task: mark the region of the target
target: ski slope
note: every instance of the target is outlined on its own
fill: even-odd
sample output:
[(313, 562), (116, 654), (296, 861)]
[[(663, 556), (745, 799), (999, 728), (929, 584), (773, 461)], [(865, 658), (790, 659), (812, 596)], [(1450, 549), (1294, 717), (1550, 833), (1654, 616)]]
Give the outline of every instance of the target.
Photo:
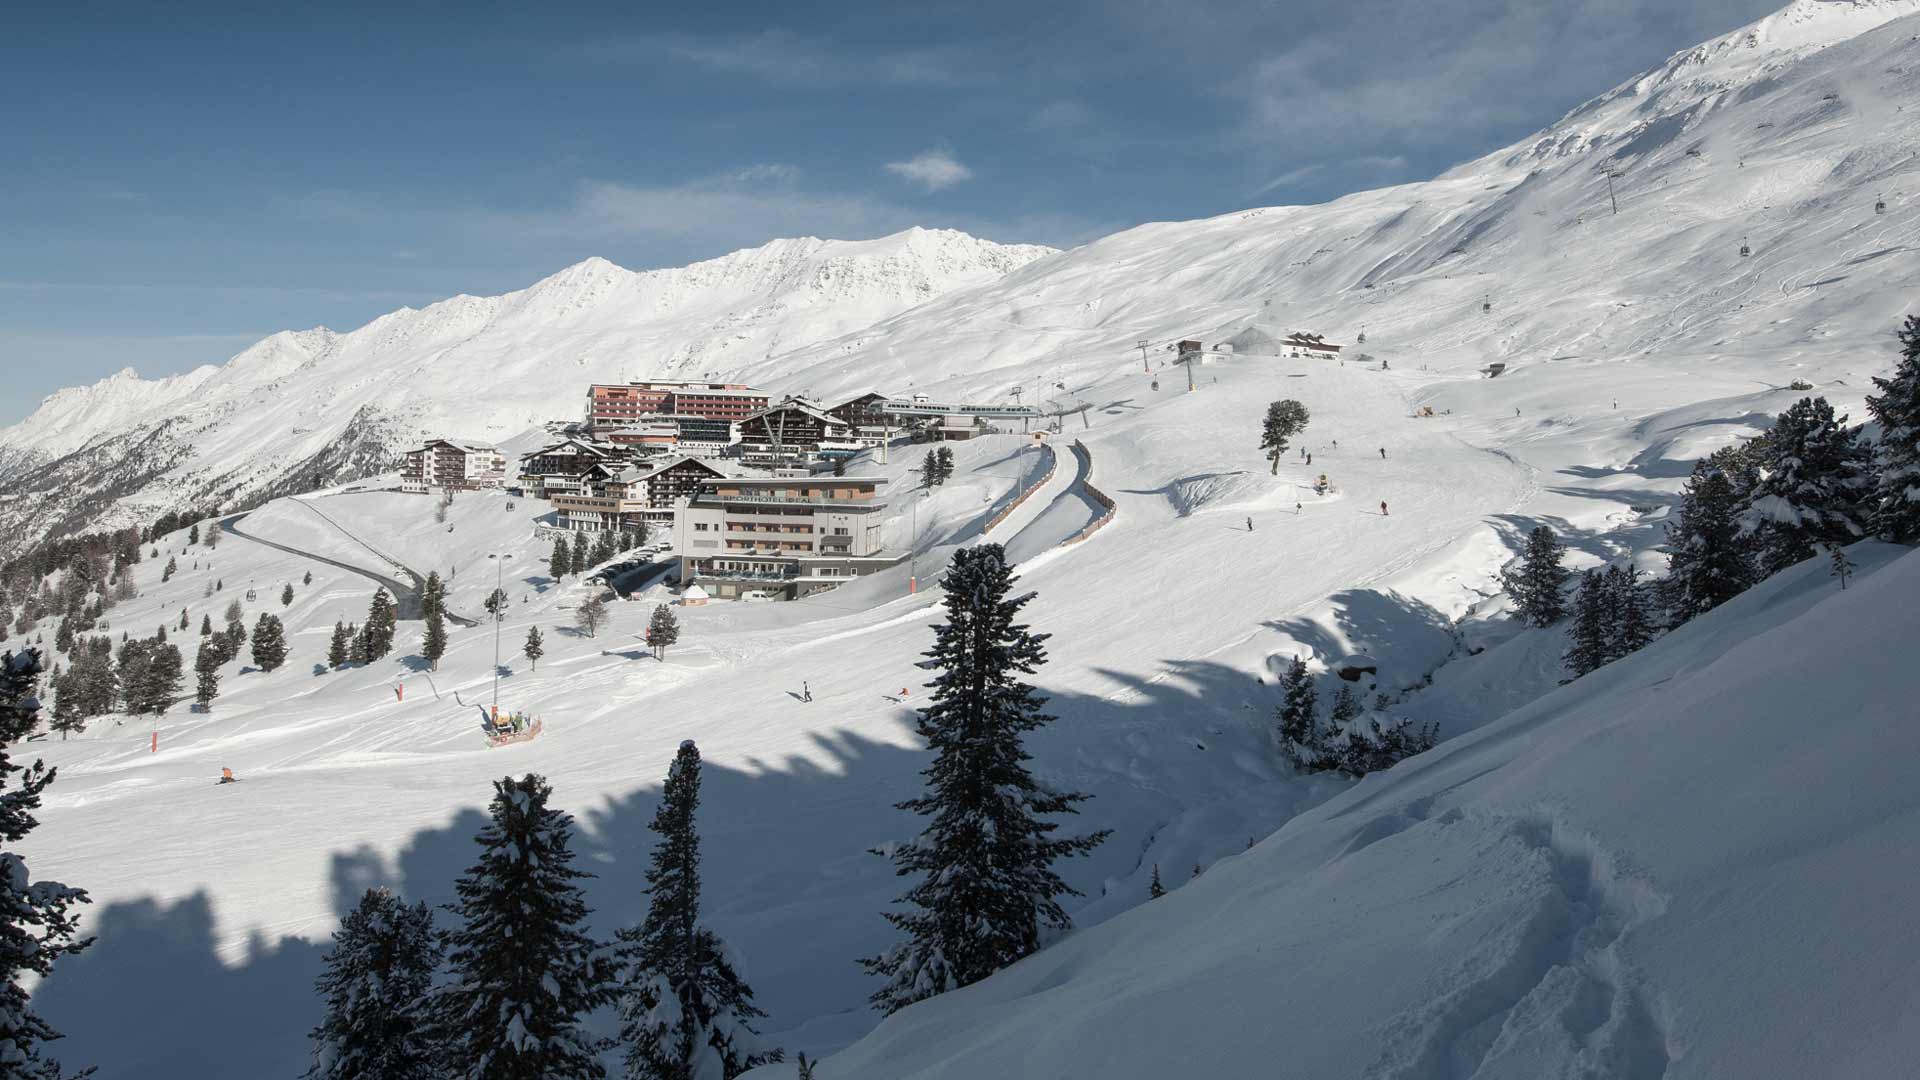
[[(240, 527), (352, 567), (451, 574), (454, 610), (473, 614), (499, 573), (513, 601), (496, 656), (492, 628), (455, 629), (437, 672), (421, 671), (418, 623), (402, 623), (397, 656), (343, 673), (314, 671), (335, 620), (363, 618), (371, 582), (342, 568), (229, 535), (213, 558), (168, 536), (185, 572), (163, 585), (153, 558), (134, 571), (141, 596), (111, 613), (115, 631), (215, 616), (244, 581), (287, 620), (293, 658), (270, 676), (232, 664), (210, 715), (175, 708), (158, 723), (98, 721), (82, 738), (33, 744), (62, 773), (26, 851), (36, 871), (89, 888), (97, 947), (63, 965), (36, 997), (67, 1039), (61, 1054), (110, 1078), (292, 1075), (303, 1066), (316, 966), (340, 913), (370, 883), (441, 903), (467, 860), (493, 778), (538, 770), (577, 819), (597, 932), (638, 920), (651, 800), (679, 741), (695, 738), (709, 767), (701, 815), (709, 921), (740, 954), (776, 1041), (811, 1054), (843, 1050), (823, 1076), (1136, 1076), (1205, 1060), (1214, 1076), (1268, 1073), (1291, 1054), (1305, 1076), (1660, 1075), (1780, 1075), (1792, 1075), (1783, 987), (1819, 954), (1813, 939), (1781, 944), (1782, 979), (1736, 986), (1731, 957), (1771, 957), (1793, 899), (1731, 911), (1712, 875), (1729, 866), (1764, 899), (1811, 888), (1827, 871), (1768, 857), (1784, 826), (1776, 812), (1745, 818), (1741, 860), (1711, 847), (1720, 795), (1831, 809), (1835, 837), (1858, 824), (1817, 741), (1786, 745), (1789, 680), (1845, 657), (1859, 675), (1818, 684), (1871, 721), (1895, 684), (1865, 629), (1899, 622), (1915, 568), (1882, 550), (1844, 598), (1816, 570), (1776, 584), (1601, 678), (1556, 691), (1555, 643), (1510, 629), (1496, 577), (1528, 527), (1547, 521), (1569, 540), (1575, 569), (1615, 558), (1657, 567), (1660, 525), (1694, 457), (1764, 427), (1802, 377), (1857, 418), (1868, 378), (1892, 359), (1887, 334), (1911, 303), (1920, 225), (1908, 104), (1920, 105), (1912, 3), (1840, 8), (1800, 1), (1772, 20), (1691, 52), (1576, 111), (1554, 129), (1422, 185), (1135, 230), (1030, 262), (849, 333), (736, 363), (729, 375), (821, 392), (913, 385), (947, 399), (995, 398), (1016, 385), (1093, 405), (1054, 439), (1054, 474), (990, 534), (983, 524), (1045, 469), (1043, 452), (1017, 433), (956, 445), (956, 479), (923, 495), (911, 477), (919, 447), (853, 469), (886, 477), (889, 547), (916, 553), (910, 564), (799, 603), (682, 608), (683, 641), (660, 663), (638, 641), (661, 589), (618, 604), (596, 637), (571, 630), (584, 586), (547, 580), (537, 502), (463, 493), (440, 524), (427, 497), (335, 489), (260, 507)], [(925, 758), (910, 727), (938, 592), (925, 586), (954, 545), (1010, 543), (1051, 658), (1036, 678), (1058, 719), (1029, 745), (1043, 778), (1094, 794), (1076, 825), (1115, 831), (1094, 856), (1066, 867), (1079, 933), (1002, 977), (879, 1027), (855, 960), (892, 940), (878, 913), (901, 888), (872, 850), (915, 830), (893, 805), (917, 790)], [(1393, 713), (1442, 723), (1441, 750), (1361, 785), (1289, 775), (1267, 731), (1281, 664), (1372, 655)], [(1221, 339), (1248, 322), (1367, 334), (1374, 364), (1233, 356), (1195, 369), (1142, 368), (1133, 340)], [(1776, 755), (1741, 769), (1717, 760), (1741, 717), (1706, 707), (1716, 699), (1765, 706)], [(1275, 473), (1256, 444), (1268, 402), (1303, 401), (1313, 422)], [(545, 719), (538, 741), (488, 750), (477, 727), (497, 680), (501, 703)], [(1069, 442), (1078, 438), (1116, 509), (1110, 525), (1067, 547), (1092, 514)], [(1858, 1009), (1892, 1010), (1911, 997), (1863, 1001), (1876, 968), (1807, 983)], [(1905, 878), (1842, 859), (1832, 872), (1896, 896)], [(1863, 907), (1833, 939), (1857, 952), (1885, 912)], [(1155, 864), (1171, 886), (1206, 870), (1158, 908), (1139, 911)], [(1619, 216), (1605, 213), (1605, 161), (1625, 168)], [(1857, 1038), (1854, 1076), (1902, 1043)], [(1742, 1016), (1769, 1021), (1750, 1048), (1730, 1047)], [(518, 654), (529, 625), (547, 637), (537, 670)], [(1810, 1048), (1844, 1038), (1837, 1005)], [(1638, 887), (1685, 916), (1665, 924)]]

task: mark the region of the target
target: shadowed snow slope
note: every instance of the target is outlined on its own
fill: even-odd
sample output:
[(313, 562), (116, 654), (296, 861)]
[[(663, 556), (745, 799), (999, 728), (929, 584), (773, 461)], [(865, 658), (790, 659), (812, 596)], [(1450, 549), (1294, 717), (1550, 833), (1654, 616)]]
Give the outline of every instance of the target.
[(1789, 571), (1650, 647), (1301, 815), (1270, 838), (1150, 904), (1076, 935), (980, 985), (909, 1008), (821, 1067), (821, 1076), (929, 1080), (990, 1077), (1104, 1080), (1168, 1076), (1439, 1077), (1896, 1077), (1919, 1058), (1920, 930), (1906, 912), (1920, 878), (1904, 855), (1920, 844), (1920, 796), (1910, 772), (1920, 741), (1910, 705), (1909, 650), (1887, 644), (1920, 640), (1920, 554), (1863, 544), (1854, 556), (1869, 568), (1843, 593), (1818, 561)]

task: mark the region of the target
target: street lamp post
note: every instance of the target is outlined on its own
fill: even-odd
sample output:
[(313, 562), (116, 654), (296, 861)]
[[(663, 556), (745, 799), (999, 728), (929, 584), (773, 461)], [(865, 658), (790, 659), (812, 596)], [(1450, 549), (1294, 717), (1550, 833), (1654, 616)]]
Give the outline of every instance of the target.
[(498, 719), (498, 685), (500, 665), (500, 629), (503, 622), (505, 609), (503, 585), (504, 562), (513, 557), (506, 554), (490, 553), (487, 558), (496, 561), (496, 590), (494, 594), (495, 603), (493, 613), (495, 628), (492, 705), (492, 718), (496, 723)]

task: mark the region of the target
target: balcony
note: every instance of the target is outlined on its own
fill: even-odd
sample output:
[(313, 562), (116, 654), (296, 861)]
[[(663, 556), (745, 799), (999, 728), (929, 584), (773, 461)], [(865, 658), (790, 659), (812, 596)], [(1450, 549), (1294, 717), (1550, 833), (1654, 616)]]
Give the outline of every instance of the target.
[(697, 496), (697, 501), (727, 505), (787, 505), (864, 510), (883, 509), (888, 503), (876, 498), (860, 499), (823, 496), (752, 492), (725, 494), (704, 492)]

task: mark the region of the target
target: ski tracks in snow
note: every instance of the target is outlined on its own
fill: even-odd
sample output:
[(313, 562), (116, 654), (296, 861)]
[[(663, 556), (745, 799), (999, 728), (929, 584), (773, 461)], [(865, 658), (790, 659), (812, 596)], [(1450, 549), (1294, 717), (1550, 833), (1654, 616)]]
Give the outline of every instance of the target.
[(1497, 818), (1450, 811), (1432, 818), (1433, 799), (1420, 799), (1362, 825), (1344, 856), (1412, 830), (1476, 829), (1468, 874), (1507, 878), (1519, 909), (1456, 969), (1438, 975), (1423, 997), (1426, 1003), (1389, 1021), (1380, 1033), (1381, 1051), (1362, 1076), (1369, 1080), (1536, 1080), (1543, 1077), (1588, 1077), (1612, 1080), (1658, 1080), (1676, 1055), (1663, 1000), (1627, 958), (1625, 945), (1636, 926), (1664, 911), (1665, 902), (1644, 880), (1622, 870), (1618, 858), (1544, 808)]

